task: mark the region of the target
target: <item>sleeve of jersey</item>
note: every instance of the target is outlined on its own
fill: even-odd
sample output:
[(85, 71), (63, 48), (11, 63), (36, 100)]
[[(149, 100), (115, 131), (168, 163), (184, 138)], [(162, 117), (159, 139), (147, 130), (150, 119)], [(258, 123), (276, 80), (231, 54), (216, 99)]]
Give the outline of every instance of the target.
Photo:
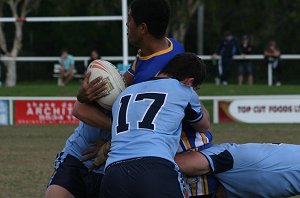
[(199, 121), (203, 118), (204, 115), (202, 110), (201, 107), (200, 101), (197, 94), (193, 91), (192, 96), (188, 104), (185, 109), (185, 117), (184, 119), (190, 123), (195, 123)]
[(135, 76), (135, 72), (136, 68), (137, 58), (136, 58), (133, 63), (132, 63), (130, 67), (127, 71), (133, 76)]

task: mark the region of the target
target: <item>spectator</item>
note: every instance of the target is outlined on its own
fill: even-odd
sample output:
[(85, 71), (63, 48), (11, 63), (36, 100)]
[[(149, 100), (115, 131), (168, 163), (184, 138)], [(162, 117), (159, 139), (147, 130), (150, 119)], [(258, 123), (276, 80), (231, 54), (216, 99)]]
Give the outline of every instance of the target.
[(266, 47), (264, 51), (264, 54), (267, 65), (271, 64), (272, 70), (272, 77), (273, 81), (272, 84), (275, 85), (279, 86), (281, 85), (280, 78), (281, 72), (280, 61), (280, 57), (281, 53), (275, 41), (270, 41)]
[(218, 66), (219, 76), (220, 80), (223, 85), (227, 85), (228, 83), (229, 68), (233, 61), (233, 56), (238, 53), (239, 49), (238, 43), (235, 37), (228, 31), (227, 30), (224, 34), (224, 38), (220, 43), (216, 51), (213, 55), (213, 58), (216, 58), (217, 54), (221, 56), (219, 60)]
[[(251, 85), (253, 84), (253, 69), (251, 61), (246, 59), (242, 59), (239, 64), (239, 68), (238, 72), (239, 72), (238, 80), (238, 84), (241, 85), (243, 84), (243, 76), (246, 69), (248, 76), (248, 84)], [(240, 46), (241, 54), (244, 55), (248, 55), (252, 53), (252, 49), (253, 50), (248, 37), (247, 35), (244, 35), (241, 42), (241, 48)]]
[(67, 84), (73, 77), (74, 73), (74, 66), (75, 62), (73, 56), (67, 53), (69, 52), (65, 49), (63, 49), (61, 53), (61, 57), (60, 64), (61, 65), (60, 72), (60, 77), (59, 86), (63, 86)]
[(87, 66), (92, 62), (97, 59), (98, 59), (102, 58), (100, 57), (98, 51), (96, 50), (92, 50), (90, 55), (90, 59), (88, 61), (88, 65)]
[(100, 59), (100, 57), (97, 50), (92, 50), (90, 56), (89, 61), (88, 59), (87, 65), (81, 65), (83, 64), (77, 65), (76, 66), (77, 74), (85, 74), (87, 69), (91, 62), (92, 62), (97, 59)]

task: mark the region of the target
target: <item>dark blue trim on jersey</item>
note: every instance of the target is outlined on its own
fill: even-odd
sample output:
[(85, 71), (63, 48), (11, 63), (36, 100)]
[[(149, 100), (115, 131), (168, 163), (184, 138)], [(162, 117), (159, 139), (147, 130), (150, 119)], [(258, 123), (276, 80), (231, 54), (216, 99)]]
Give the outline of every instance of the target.
[(204, 115), (203, 112), (198, 112), (193, 109), (190, 103), (188, 103), (187, 107), (185, 109), (185, 120), (186, 120), (190, 123), (195, 123), (199, 121), (203, 118)]
[(220, 173), (225, 172), (232, 169), (233, 167), (234, 160), (232, 155), (231, 154), (228, 150), (226, 150), (216, 155), (209, 155), (209, 156), (213, 162), (214, 168), (213, 173), (216, 174)]
[[(155, 80), (168, 79), (172, 79), (174, 78), (164, 77), (153, 77), (149, 79), (144, 82)], [(176, 80), (175, 78), (174, 80)]]

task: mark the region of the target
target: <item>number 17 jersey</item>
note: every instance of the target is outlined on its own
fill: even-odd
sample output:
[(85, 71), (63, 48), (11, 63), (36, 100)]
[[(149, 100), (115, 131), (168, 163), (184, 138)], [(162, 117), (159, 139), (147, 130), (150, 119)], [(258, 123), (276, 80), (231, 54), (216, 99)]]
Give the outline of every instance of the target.
[(182, 119), (184, 118), (192, 123), (200, 120), (204, 117), (199, 101), (198, 96), (192, 88), (185, 85), (174, 79), (168, 78), (156, 78), (151, 80), (133, 85), (125, 89), (119, 96), (113, 105), (112, 144), (107, 162), (106, 167), (115, 162), (130, 159), (142, 157), (159, 157), (170, 161), (174, 163), (174, 157), (178, 148), (182, 127)]

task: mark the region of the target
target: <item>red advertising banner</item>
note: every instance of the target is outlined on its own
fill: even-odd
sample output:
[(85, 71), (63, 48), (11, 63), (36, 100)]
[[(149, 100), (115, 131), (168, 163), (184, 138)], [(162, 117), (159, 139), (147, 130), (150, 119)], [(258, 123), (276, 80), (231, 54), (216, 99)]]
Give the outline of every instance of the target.
[(15, 108), (15, 124), (78, 124), (79, 120), (72, 116), (72, 112), (75, 100), (15, 100), (14, 104)]

